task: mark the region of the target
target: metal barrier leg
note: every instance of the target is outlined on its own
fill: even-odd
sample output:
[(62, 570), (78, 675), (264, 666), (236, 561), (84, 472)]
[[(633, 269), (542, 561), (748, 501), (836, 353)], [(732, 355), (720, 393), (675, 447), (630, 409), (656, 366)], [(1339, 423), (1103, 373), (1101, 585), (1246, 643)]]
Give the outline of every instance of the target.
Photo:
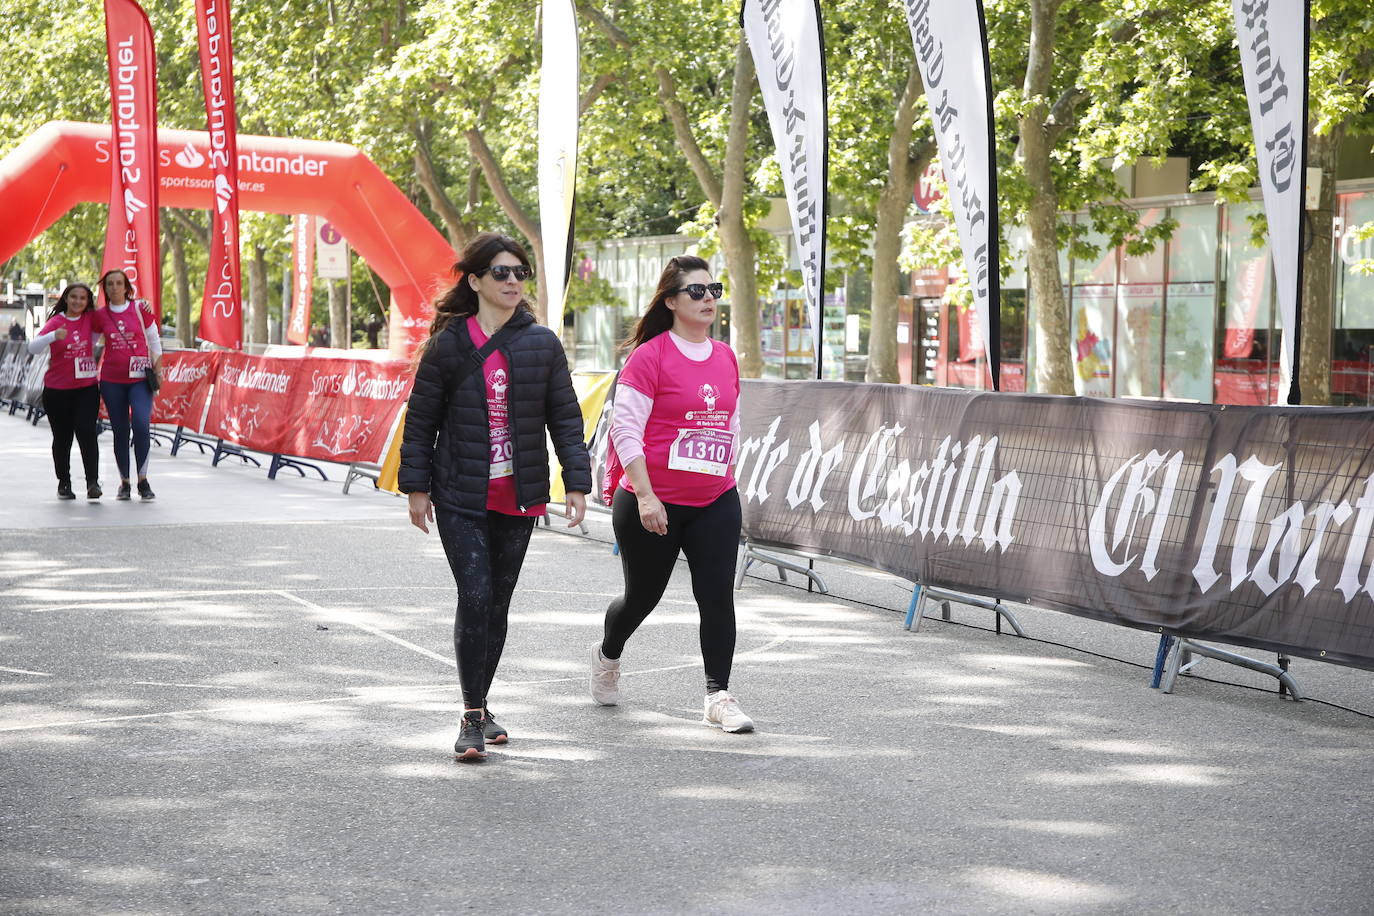
[(1151, 678), (1151, 689), (1158, 689), (1161, 683), (1166, 662), (1173, 644), (1173, 637), (1167, 634), (1161, 634)]
[(911, 630), (915, 619), (918, 605), (923, 589), (919, 584), (913, 583), (913, 588), (912, 597), (908, 607), (903, 627), (907, 630)]
[(1018, 619), (1012, 611), (1003, 605), (998, 601), (993, 609), (997, 617), (997, 633), (1001, 634), (1001, 621), (1004, 620), (1010, 625), (1017, 636), (1025, 638), (1026, 634)]
[[(1212, 646), (1181, 638), (1177, 642), (1177, 649), (1173, 656), (1165, 682), (1164, 692), (1171, 693), (1176, 676), (1187, 672), (1203, 658), (1209, 658), (1252, 670), (1275, 677), (1280, 683), (1280, 696), (1291, 695), (1294, 701), (1301, 701), (1303, 695), (1296, 681), (1285, 668)], [(1199, 656), (1199, 660), (1190, 660), (1193, 655)]]
[[(786, 582), (784, 571), (791, 571), (806, 577), (813, 582), (817, 591), (823, 594), (828, 594), (828, 587), (823, 577), (808, 567), (759, 550), (749, 545), (747, 541), (741, 557), (743, 561), (738, 569), (745, 569), (755, 561), (762, 562), (776, 567), (779, 571), (780, 578)], [(742, 583), (743, 573), (737, 570), (738, 581)]]

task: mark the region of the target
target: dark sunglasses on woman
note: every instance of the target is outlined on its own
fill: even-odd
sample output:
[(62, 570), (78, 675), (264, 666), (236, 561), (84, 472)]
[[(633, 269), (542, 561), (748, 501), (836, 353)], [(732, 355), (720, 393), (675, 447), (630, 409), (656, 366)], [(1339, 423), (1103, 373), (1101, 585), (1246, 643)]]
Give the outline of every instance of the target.
[(489, 272), (494, 280), (504, 283), (512, 274), (517, 281), (523, 282), (529, 279), (533, 273), (530, 267), (523, 265), (510, 266), (506, 265), (495, 265), (474, 272), (474, 276), (480, 276)]
[(701, 301), (709, 290), (713, 299), (720, 299), (723, 294), (723, 283), (716, 283), (704, 284), (696, 283), (687, 285), (674, 290), (674, 294), (686, 292), (693, 301)]

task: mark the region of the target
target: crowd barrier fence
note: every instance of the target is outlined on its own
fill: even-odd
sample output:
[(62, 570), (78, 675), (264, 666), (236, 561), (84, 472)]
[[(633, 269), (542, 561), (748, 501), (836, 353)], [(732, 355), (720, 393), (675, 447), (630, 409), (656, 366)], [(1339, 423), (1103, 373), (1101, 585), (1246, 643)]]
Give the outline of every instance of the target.
[[(748, 545), (854, 562), (900, 576), (915, 584), (907, 626), (919, 601), (979, 598), (1003, 619), (1004, 602), (1020, 602), (1176, 638), (1169, 683), (1203, 640), (1281, 653), (1318, 660), (1374, 669), (1374, 410), (1359, 408), (1281, 408), (1137, 402), (853, 383), (745, 380), (736, 469)], [(384, 489), (393, 489), (400, 413), (412, 379), (407, 362), (171, 350), (154, 419), (177, 428), (178, 441), (216, 442), (294, 460), (325, 460), (351, 465)], [(601, 478), (613, 399), (607, 375), (590, 375), (578, 384), (597, 482)], [(0, 359), (0, 400), (32, 405), (37, 364), (18, 343), (7, 343)]]

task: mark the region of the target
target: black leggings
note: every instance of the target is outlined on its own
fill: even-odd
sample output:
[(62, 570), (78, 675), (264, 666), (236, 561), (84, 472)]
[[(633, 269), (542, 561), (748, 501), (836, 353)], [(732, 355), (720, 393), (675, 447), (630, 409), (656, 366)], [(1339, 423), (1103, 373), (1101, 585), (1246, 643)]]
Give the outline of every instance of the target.
[(52, 432), (52, 454), (55, 473), (59, 482), (70, 484), (70, 456), (74, 436), (80, 448), (85, 478), (88, 484), (96, 484), (98, 477), (99, 465), (97, 437), (100, 396), (96, 384), (74, 389), (60, 389), (45, 387), (42, 396), (42, 404)]
[(437, 528), (457, 587), (457, 604), (454, 629), (455, 651), (465, 708), (483, 709), (505, 644), (509, 607), (535, 522), (534, 517), (517, 517), (489, 511), (481, 519), (441, 510), (436, 513)]
[(623, 488), (616, 491), (613, 501), (613, 527), (618, 542), (625, 583), (625, 595), (614, 600), (607, 609), (602, 653), (608, 658), (619, 658), (629, 638), (655, 608), (665, 591), (680, 550), (686, 555), (700, 618), (699, 634), (708, 692), (728, 689), (736, 638), (733, 584), (741, 525), (741, 508), (737, 491), (734, 487), (703, 508), (664, 503), (669, 523), (666, 536), (648, 532), (640, 521), (637, 497)]

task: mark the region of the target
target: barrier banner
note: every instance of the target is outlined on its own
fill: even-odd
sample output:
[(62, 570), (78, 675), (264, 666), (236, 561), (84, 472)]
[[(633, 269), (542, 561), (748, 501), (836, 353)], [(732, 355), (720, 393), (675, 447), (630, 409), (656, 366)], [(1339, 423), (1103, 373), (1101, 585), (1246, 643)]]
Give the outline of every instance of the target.
[(0, 400), (9, 401), (18, 400), (21, 385), (28, 357), (27, 349), (23, 342), (15, 341), (2, 341), (0, 345)]
[(914, 1), (906, 3), (910, 32), (930, 109), (941, 161), (948, 183), (951, 203), (983, 344), (988, 359), (993, 389), (1000, 390), (1000, 281), (998, 267), (998, 200), (994, 146), (994, 125), (984, 13), (981, 0), (957, 0), (953, 2)]
[(160, 323), (160, 275), (156, 67), (156, 50), (151, 27), (143, 8), (133, 0), (104, 0), (109, 80), (112, 102), (109, 210), (102, 270), (122, 269), (130, 279), (136, 297), (149, 300)]
[(412, 364), (404, 359), (381, 362), (339, 358), (298, 360), (290, 421), (279, 451), (287, 455), (342, 463), (379, 461), (386, 447), (388, 435), (398, 414), (408, 397), (413, 380)]
[(212, 383), (218, 373), (223, 351), (166, 350), (163, 354), (161, 365), (161, 387), (154, 400), (152, 416), (153, 423), (184, 427), (191, 432), (200, 432)]
[(195, 0), (202, 86), (207, 116), (207, 128), (210, 140), (209, 163), (213, 176), (214, 205), (212, 216), (210, 256), (203, 301), (200, 337), (225, 347), (238, 350), (242, 344), (243, 317), (239, 236), (239, 201), (235, 102), (229, 0)]
[(1283, 330), (1280, 359), (1281, 387), (1288, 404), (1299, 403), (1297, 362), (1300, 319), (1298, 307), (1302, 285), (1302, 240), (1306, 169), (1308, 77), (1308, 0), (1231, 0), (1253, 133), (1260, 184), (1265, 206), (1280, 316)]
[(0, 356), (0, 400), (23, 403), (28, 406), (40, 407), (42, 402), (43, 380), (50, 358), (47, 351), (35, 355), (28, 352), (26, 343), (21, 341), (4, 341)]
[(292, 280), (293, 293), (286, 336), (288, 343), (303, 347), (309, 343), (311, 310), (313, 292), (315, 235), (313, 216), (298, 214), (293, 217), (292, 226), (293, 247), (292, 258), (293, 271)]
[(740, 19), (755, 66), (781, 170), (800, 265), (818, 372), (823, 349), (821, 315), (823, 296), (828, 180), (828, 118), (825, 57), (819, 0), (743, 0)]
[(854, 560), (924, 584), (1030, 603), (1112, 623), (1374, 668), (1374, 410), (1126, 403), (1110, 400), (830, 382), (745, 381), (737, 467), (746, 536), (760, 541)]
[(251, 449), (268, 453), (281, 453), (288, 436), (293, 409), (293, 382), (301, 373), (306, 361), (223, 352), (218, 370), (214, 375), (213, 389), (204, 428), (206, 435), (219, 437)]
[(543, 258), (540, 265), (547, 294), (547, 325), (561, 336), (573, 245), (574, 198), (578, 157), (579, 81), (579, 48), (576, 14), (572, 0), (543, 0), (540, 7), (541, 65), (538, 116), (538, 197)]

